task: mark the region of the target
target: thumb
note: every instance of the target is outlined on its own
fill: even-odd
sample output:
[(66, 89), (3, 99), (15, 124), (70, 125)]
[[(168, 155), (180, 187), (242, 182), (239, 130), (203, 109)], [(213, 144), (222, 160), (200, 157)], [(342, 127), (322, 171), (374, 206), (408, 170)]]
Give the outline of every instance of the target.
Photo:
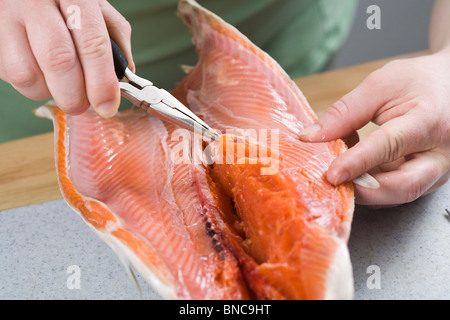
[(345, 138), (355, 134), (355, 131), (363, 127), (373, 118), (380, 106), (384, 104), (388, 98), (383, 87), (383, 82), (379, 80), (378, 72), (376, 71), (367, 77), (360, 85), (337, 101), (323, 113), (316, 123), (300, 132), (299, 135), (300, 140), (307, 142), (319, 142), (335, 140), (339, 138)]

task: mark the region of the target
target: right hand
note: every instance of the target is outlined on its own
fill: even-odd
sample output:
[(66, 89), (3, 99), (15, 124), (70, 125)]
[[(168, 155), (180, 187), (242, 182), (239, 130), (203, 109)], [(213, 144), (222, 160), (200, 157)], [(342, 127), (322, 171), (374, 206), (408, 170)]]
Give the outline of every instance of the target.
[[(44, 1), (26, 0), (0, 0), (0, 20), (2, 24), (0, 31), (0, 78), (9, 83), (24, 96), (34, 100), (41, 100), (52, 97), (62, 110), (70, 114), (80, 114), (92, 106), (96, 112), (105, 117), (113, 116), (117, 112), (120, 102), (120, 93), (118, 81), (115, 74), (110, 39), (110, 35), (122, 49), (130, 63), (129, 68), (134, 72), (134, 66), (131, 54), (131, 27), (124, 17), (105, 0), (48, 0)], [(80, 29), (68, 28), (66, 21), (72, 13), (66, 9), (72, 5), (78, 6), (80, 14)]]

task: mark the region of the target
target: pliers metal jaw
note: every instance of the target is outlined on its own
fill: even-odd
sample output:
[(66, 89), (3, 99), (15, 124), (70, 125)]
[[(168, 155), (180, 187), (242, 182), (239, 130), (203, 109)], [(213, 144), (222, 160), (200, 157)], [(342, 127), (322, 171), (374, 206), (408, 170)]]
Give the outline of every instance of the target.
[(166, 90), (155, 87), (152, 82), (136, 75), (128, 69), (128, 62), (124, 54), (114, 41), (110, 38), (114, 62), (115, 73), (118, 79), (121, 92), (121, 95), (138, 107), (145, 109), (149, 113), (157, 117), (193, 131), (202, 133), (203, 137), (207, 137), (215, 141), (219, 139), (219, 133), (214, 130), (210, 127), (179, 101)]
[(151, 81), (142, 78), (136, 75), (126, 67), (123, 80), (119, 83), (122, 96), (131, 102), (136, 106), (142, 108), (151, 114), (157, 117), (196, 132), (200, 132), (207, 137), (213, 140), (217, 140), (220, 135), (168, 92), (153, 85)]

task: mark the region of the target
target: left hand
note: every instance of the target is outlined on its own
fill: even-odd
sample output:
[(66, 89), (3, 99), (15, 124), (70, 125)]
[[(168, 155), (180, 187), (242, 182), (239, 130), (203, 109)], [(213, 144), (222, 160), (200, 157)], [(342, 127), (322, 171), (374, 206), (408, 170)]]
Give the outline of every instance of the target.
[(314, 142), (329, 141), (354, 135), (356, 131), (371, 121), (381, 126), (337, 158), (331, 165), (327, 174), (328, 181), (335, 185), (355, 179), (367, 171), (381, 184), (377, 189), (355, 185), (356, 203), (376, 207), (388, 207), (414, 201), (421, 196), (431, 192), (447, 182), (450, 175), (450, 50), (444, 51), (421, 57), (394, 61), (369, 75), (359, 86), (331, 106), (319, 119), (314, 127), (316, 131), (307, 130), (308, 134), (299, 136), (301, 140)]

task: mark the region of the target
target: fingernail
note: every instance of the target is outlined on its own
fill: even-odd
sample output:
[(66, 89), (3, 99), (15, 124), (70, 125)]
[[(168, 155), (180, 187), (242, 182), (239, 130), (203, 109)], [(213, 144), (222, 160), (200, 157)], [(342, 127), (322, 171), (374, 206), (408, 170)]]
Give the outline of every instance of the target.
[(113, 101), (110, 101), (103, 103), (94, 108), (99, 115), (103, 117), (108, 118), (114, 116), (117, 110), (116, 111), (116, 106), (114, 102)]
[(354, 183), (363, 187), (373, 189), (378, 189), (380, 186), (379, 182), (373, 177), (367, 173), (365, 173), (362, 175), (354, 179), (353, 182)]
[(306, 135), (317, 132), (321, 130), (321, 126), (318, 124), (316, 123), (311, 126), (299, 132), (300, 137), (301, 136)]

